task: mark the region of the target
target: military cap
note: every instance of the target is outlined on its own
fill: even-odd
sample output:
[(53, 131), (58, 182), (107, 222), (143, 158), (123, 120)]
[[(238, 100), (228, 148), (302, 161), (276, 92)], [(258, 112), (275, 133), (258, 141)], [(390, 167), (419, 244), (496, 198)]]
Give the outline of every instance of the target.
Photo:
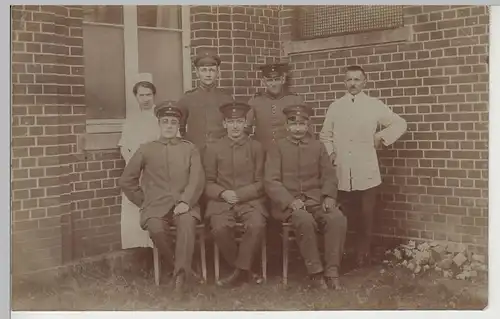
[(206, 66), (215, 65), (219, 66), (221, 62), (221, 60), (216, 51), (214, 48), (199, 48), (197, 54), (193, 60), (193, 64), (196, 66)]
[(312, 109), (307, 106), (303, 104), (299, 104), (297, 105), (292, 105), (288, 106), (283, 109), (283, 112), (287, 118), (288, 119), (298, 117), (302, 117), (308, 119), (309, 119), (312, 114)]
[(283, 63), (271, 63), (273, 64), (269, 64), (263, 65), (259, 67), (262, 72), (263, 77), (270, 78), (280, 77), (280, 76), (284, 75), (287, 71), (287, 64)]
[(245, 103), (236, 101), (231, 101), (233, 102), (223, 104), (219, 108), (220, 112), (223, 113), (224, 118), (245, 118), (247, 113), (251, 109), (249, 105)]
[(182, 117), (182, 113), (176, 102), (171, 100), (166, 101), (162, 102), (155, 107), (154, 112), (156, 117), (160, 119), (161, 118), (166, 116), (170, 116), (175, 117), (181, 119)]

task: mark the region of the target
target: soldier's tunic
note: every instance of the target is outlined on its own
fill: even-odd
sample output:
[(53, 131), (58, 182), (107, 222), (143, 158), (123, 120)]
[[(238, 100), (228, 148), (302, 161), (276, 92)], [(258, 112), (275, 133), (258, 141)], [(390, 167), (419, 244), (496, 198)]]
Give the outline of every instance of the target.
[(181, 128), (184, 138), (190, 141), (196, 145), (200, 151), (202, 155), (207, 144), (213, 143), (226, 135), (226, 131), (222, 124), (224, 119), (219, 111), (219, 106), (232, 101), (232, 97), (221, 89), (216, 87), (210, 88), (205, 88), (199, 87), (189, 91), (178, 101), (178, 106), (181, 110), (183, 114), (183, 120)]
[[(264, 152), (260, 143), (245, 136), (239, 140), (235, 141), (226, 136), (216, 143), (208, 146), (204, 158), (204, 164), (207, 182), (205, 192), (208, 199), (206, 217), (210, 219), (213, 234), (218, 246), (228, 263), (240, 269), (250, 270), (255, 252), (261, 242), (265, 227), (265, 220), (268, 214), (264, 206), (264, 190), (263, 185), (264, 163)], [(234, 227), (236, 222), (242, 222), (245, 227), (245, 232), (238, 250), (234, 237)], [(221, 195), (226, 190), (233, 190), (241, 201), (233, 206), (222, 199)]]
[(182, 269), (190, 272), (195, 239), (195, 223), (200, 220), (200, 213), (198, 205), (198, 201), (203, 191), (205, 183), (205, 177), (198, 150), (192, 143), (178, 138), (167, 139), (160, 136), (158, 140), (142, 145), (129, 161), (119, 181), (120, 186), (128, 199), (140, 208), (140, 226), (149, 232), (150, 236), (160, 251), (165, 254), (167, 258), (171, 257), (169, 236), (164, 232), (168, 230), (168, 224), (172, 221), (173, 208), (180, 202), (184, 202), (190, 207), (190, 211), (173, 218), (177, 226), (177, 236), (175, 254), (175, 273)]
[(284, 108), (290, 105), (294, 105), (303, 104), (304, 102), (301, 96), (290, 92), (286, 92), (278, 96), (274, 96), (265, 92), (259, 92), (249, 100), (248, 104), (252, 107), (251, 108), (247, 115), (248, 126), (254, 126), (254, 138), (261, 143), (267, 150), (273, 142), (278, 140), (287, 136), (286, 125), (286, 117), (283, 112)]
[[(265, 168), (265, 191), (272, 201), (272, 215), (282, 221), (290, 221), (294, 227), (299, 248), (309, 274), (319, 273), (324, 270), (326, 276), (337, 277), (342, 255), (347, 228), (347, 220), (338, 208), (333, 208), (328, 211), (322, 210), (322, 203), (325, 197), (337, 198), (337, 192), (336, 175), (325, 148), (322, 143), (307, 135), (302, 140), (297, 141), (289, 137), (279, 140), (268, 151)], [(318, 249), (315, 229), (319, 228), (324, 232), (325, 254), (325, 267), (323, 267)], [(297, 197), (305, 203), (305, 209), (292, 211), (290, 205)]]

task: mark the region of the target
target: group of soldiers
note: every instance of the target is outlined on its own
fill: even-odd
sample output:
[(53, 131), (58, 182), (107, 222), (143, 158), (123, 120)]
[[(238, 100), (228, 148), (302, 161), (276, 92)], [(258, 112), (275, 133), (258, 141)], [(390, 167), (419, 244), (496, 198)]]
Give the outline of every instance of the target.
[[(345, 74), (346, 95), (331, 104), (326, 115), (322, 131), (316, 140), (311, 128), (312, 108), (306, 105), (303, 99), (286, 88), (286, 64), (269, 64), (261, 67), (262, 81), (266, 90), (253, 96), (247, 103), (237, 101), (216, 86), (221, 60), (212, 49), (198, 51), (193, 61), (199, 80), (198, 87), (188, 92), (178, 101), (164, 101), (153, 107), (161, 135), (158, 139), (141, 145), (128, 160), (119, 184), (127, 198), (140, 208), (140, 227), (148, 232), (164, 261), (173, 265), (173, 279), (176, 291), (182, 291), (193, 274), (191, 265), (194, 249), (196, 224), (205, 222), (209, 224), (214, 239), (224, 258), (234, 271), (216, 283), (221, 286), (233, 286), (252, 279), (251, 265), (260, 247), (269, 217), (291, 224), (312, 285), (322, 288), (340, 289), (339, 271), (347, 229), (347, 220), (344, 214), (354, 214), (358, 230), (358, 261), (361, 266), (369, 262), (372, 223), (378, 186), (381, 182), (376, 150), (381, 144), (390, 145), (406, 131), (406, 122), (380, 101), (363, 93), (367, 75), (360, 66), (348, 67)], [(150, 82), (139, 82), (133, 90), (137, 97), (139, 88), (154, 95), (156, 90)], [(244, 232), (239, 245), (235, 240), (235, 223), (244, 224)], [(176, 226), (175, 252), (168, 234), (171, 224)], [(323, 233), (324, 259), (320, 254), (317, 233)], [(135, 127), (138, 133), (145, 127)]]

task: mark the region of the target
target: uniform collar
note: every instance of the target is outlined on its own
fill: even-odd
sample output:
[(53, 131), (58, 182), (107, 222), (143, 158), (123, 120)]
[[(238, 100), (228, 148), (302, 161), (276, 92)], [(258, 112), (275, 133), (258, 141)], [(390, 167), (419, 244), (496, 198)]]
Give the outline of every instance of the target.
[(274, 100), (278, 100), (283, 98), (288, 93), (284, 90), (282, 90), (278, 95), (274, 95), (270, 93), (266, 90), (264, 93), (264, 95)]
[(230, 146), (232, 147), (236, 145), (240, 146), (244, 144), (245, 144), (248, 139), (248, 136), (246, 135), (237, 140), (234, 140), (230, 138), (230, 137), (226, 135), (225, 137), (229, 142)]
[(182, 141), (177, 137), (170, 138), (160, 137), (157, 141), (163, 144), (168, 145), (176, 145), (180, 143)]
[(362, 98), (367, 95), (362, 91), (356, 95), (352, 95), (352, 94), (348, 92), (346, 93), (346, 97), (350, 100), (356, 99), (355, 100)]
[(302, 144), (308, 144), (310, 142), (311, 138), (310, 134), (308, 132), (302, 139), (298, 140), (292, 138), (289, 134), (286, 138), (288, 141), (292, 143), (297, 145)]
[(200, 84), (198, 87), (198, 89), (204, 92), (210, 92), (214, 90), (214, 89), (218, 87), (217, 86), (215, 82), (214, 83), (213, 85), (208, 87), (206, 86), (204, 86)]

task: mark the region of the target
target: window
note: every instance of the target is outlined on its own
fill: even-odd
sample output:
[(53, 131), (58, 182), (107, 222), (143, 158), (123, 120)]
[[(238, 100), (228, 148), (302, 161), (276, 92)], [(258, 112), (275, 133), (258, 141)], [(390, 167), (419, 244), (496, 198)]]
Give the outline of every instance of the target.
[(191, 83), (191, 69), (189, 53), (189, 7), (169, 5), (153, 6), (135, 6), (131, 5), (117, 6), (94, 5), (84, 7), (84, 24), (83, 29), (86, 97), (87, 113), (87, 133), (119, 132), (128, 111), (138, 106), (131, 92), (134, 80), (141, 73), (148, 73), (152, 75), (153, 82), (157, 88), (157, 101), (180, 98), (184, 91), (191, 88), (186, 87), (186, 83)]
[(125, 119), (125, 79), (123, 6), (85, 6), (84, 13), (83, 37), (84, 55), (87, 119)]
[(356, 33), (398, 28), (403, 26), (403, 6), (385, 5), (353, 5), (349, 6), (335, 5), (319, 5), (315, 6), (297, 6), (294, 13), (295, 17), (293, 40), (303, 40), (328, 37)]
[(182, 43), (181, 6), (163, 5), (161, 6), (137, 6), (138, 42), (139, 66), (139, 73), (148, 73), (152, 74), (154, 84), (157, 88), (157, 101), (169, 99), (179, 99), (184, 92), (183, 83), (183, 65), (182, 61), (183, 57)]
[(138, 22), (137, 22), (140, 27), (154, 27), (172, 29), (177, 30), (181, 29), (181, 6), (165, 5), (160, 6), (148, 5), (142, 5), (137, 7), (137, 14)]

